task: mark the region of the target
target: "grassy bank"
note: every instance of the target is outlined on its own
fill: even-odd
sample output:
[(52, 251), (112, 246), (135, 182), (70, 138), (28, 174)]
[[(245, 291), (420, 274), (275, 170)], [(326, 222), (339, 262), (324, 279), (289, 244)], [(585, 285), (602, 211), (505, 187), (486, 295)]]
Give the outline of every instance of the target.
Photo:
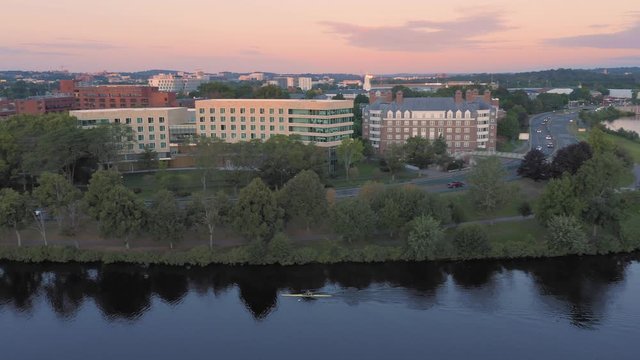
[[(332, 240), (324, 240), (302, 243), (285, 242), (274, 246), (256, 243), (230, 247), (216, 247), (212, 250), (204, 245), (183, 251), (115, 250), (78, 249), (70, 246), (0, 246), (0, 259), (25, 262), (86, 262), (152, 264), (159, 264), (177, 266), (203, 266), (211, 264), (244, 265), (263, 265), (268, 264), (297, 265), (313, 263), (327, 264), (348, 262), (357, 263), (365, 263), (418, 260), (408, 255), (403, 241), (398, 240), (372, 243), (357, 243), (353, 244)], [(554, 253), (548, 249), (545, 241), (546, 229), (533, 220), (524, 220), (519, 222), (499, 223), (485, 226), (490, 242), (491, 250), (488, 254), (470, 258), (475, 259), (484, 259), (547, 257), (569, 255), (569, 253)], [(626, 240), (614, 240), (609, 236), (603, 235), (603, 240), (593, 246), (587, 254), (602, 254), (618, 252), (628, 252), (640, 249), (640, 241), (633, 238), (640, 222), (640, 211), (638, 216), (628, 220), (628, 230), (630, 237)], [(456, 229), (447, 229), (438, 254), (428, 260), (459, 260), (450, 245)]]

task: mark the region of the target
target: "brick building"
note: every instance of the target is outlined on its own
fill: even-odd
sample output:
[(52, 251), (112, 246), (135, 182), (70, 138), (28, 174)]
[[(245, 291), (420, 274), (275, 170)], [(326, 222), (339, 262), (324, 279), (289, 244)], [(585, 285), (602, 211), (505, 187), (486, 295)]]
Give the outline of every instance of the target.
[(65, 94), (69, 94), (75, 98), (75, 103), (73, 109), (79, 110), (98, 109), (129, 108), (172, 107), (177, 105), (175, 93), (159, 91), (157, 87), (153, 87), (140, 85), (111, 85), (89, 86), (78, 86), (74, 80), (60, 80), (60, 93)]
[(403, 92), (397, 92), (395, 100), (391, 100), (387, 94), (379, 94), (373, 97), (374, 101), (363, 109), (363, 137), (370, 140), (374, 148), (382, 153), (388, 145), (394, 143), (403, 143), (410, 137), (419, 136), (433, 140), (441, 136), (446, 140), (450, 154), (481, 149), (495, 151), (496, 145), (497, 121), (497, 100), (491, 98), (490, 91), (485, 91), (484, 95), (479, 95), (477, 90), (467, 90), (463, 100), (462, 92), (458, 90), (453, 98), (438, 97), (418, 98), (404, 98)]
[(15, 112), (18, 114), (33, 115), (37, 115), (60, 112), (67, 112), (73, 108), (75, 101), (73, 97), (66, 95), (47, 95), (43, 96), (35, 96), (24, 99), (18, 99), (14, 101), (15, 107)]

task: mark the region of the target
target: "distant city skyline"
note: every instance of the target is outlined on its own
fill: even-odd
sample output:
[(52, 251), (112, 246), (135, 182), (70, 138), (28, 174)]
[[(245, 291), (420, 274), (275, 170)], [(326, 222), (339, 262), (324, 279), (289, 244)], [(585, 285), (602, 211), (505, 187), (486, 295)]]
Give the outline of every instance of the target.
[(423, 0), (348, 2), (329, 0), (318, 3), (285, 0), (277, 2), (242, 0), (220, 4), (202, 0), (185, 0), (177, 6), (167, 1), (149, 0), (97, 2), (93, 5), (86, 1), (68, 0), (45, 2), (38, 0), (4, 0), (3, 13), (16, 15), (7, 17), (0, 24), (0, 70), (57, 70), (63, 68), (73, 72), (121, 71), (125, 72), (159, 69), (247, 72), (258, 71), (281, 73), (351, 73), (355, 74), (516, 72), (563, 67), (580, 68), (640, 66), (640, 6), (636, 0), (583, 1), (578, 5), (557, 1), (489, 0), (481, 2), (427, 2)]

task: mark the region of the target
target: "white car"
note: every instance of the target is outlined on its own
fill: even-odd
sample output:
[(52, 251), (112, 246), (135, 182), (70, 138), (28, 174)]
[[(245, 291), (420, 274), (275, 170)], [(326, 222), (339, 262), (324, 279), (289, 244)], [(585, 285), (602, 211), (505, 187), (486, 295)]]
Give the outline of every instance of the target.
[(543, 147), (542, 149), (542, 146), (536, 146), (536, 148), (535, 149), (539, 151), (542, 151)]
[(547, 140), (551, 140), (552, 139), (551, 135), (548, 135), (544, 138)]
[(537, 129), (536, 131), (537, 133), (541, 133), (543, 131), (541, 129)]

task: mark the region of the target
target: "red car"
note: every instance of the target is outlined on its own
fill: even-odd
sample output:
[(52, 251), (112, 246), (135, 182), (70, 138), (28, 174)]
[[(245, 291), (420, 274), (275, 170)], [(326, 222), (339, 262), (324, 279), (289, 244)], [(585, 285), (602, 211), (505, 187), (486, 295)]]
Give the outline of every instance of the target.
[(459, 188), (464, 186), (465, 184), (462, 182), (458, 181), (454, 181), (447, 184), (448, 189), (449, 188)]

